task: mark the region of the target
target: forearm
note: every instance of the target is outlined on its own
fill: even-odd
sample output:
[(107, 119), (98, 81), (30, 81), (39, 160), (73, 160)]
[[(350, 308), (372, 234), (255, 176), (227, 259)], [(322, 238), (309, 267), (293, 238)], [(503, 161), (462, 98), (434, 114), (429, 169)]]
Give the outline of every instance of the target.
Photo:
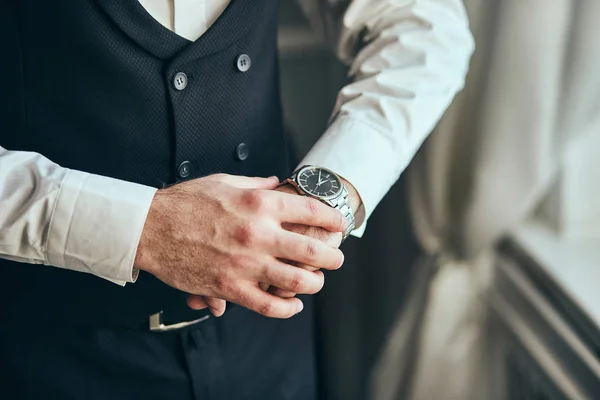
[[(341, 90), (332, 114), (331, 123), (326, 132), (300, 163), (319, 165), (335, 171), (355, 187), (362, 201), (366, 220), (409, 163), (420, 146), (463, 85), (473, 45), (466, 14), (460, 0), (424, 0), (398, 1), (382, 0), (375, 3), (364, 0), (357, 0), (336, 6), (328, 0), (300, 0), (311, 21), (320, 30), (341, 59), (349, 65), (352, 82)], [(363, 230), (359, 229), (354, 234), (361, 234)]]
[(8, 151), (0, 146), (0, 257), (22, 262), (50, 265), (95, 274), (122, 284), (133, 281), (136, 277), (132, 266), (136, 248), (147, 211), (155, 189), (114, 179), (63, 168), (37, 153)]

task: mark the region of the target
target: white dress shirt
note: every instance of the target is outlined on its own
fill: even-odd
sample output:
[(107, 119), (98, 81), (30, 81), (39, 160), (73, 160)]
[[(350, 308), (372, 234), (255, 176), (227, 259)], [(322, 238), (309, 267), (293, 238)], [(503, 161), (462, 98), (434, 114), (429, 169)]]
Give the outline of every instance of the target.
[[(330, 126), (300, 163), (318, 165), (335, 171), (356, 188), (364, 205), (367, 218), (398, 178), (463, 84), (474, 46), (462, 0), (298, 0), (314, 27), (320, 32), (342, 60), (349, 64), (352, 81), (340, 91), (332, 114)], [(30, 263), (36, 263), (91, 273), (121, 284), (135, 281), (138, 272), (133, 267), (136, 251), (148, 210), (156, 189), (133, 183), (61, 167), (37, 153), (14, 151), (0, 147), (0, 257)], [(191, 41), (201, 36), (227, 7), (229, 0), (138, 0), (159, 23)], [(364, 230), (364, 224), (352, 234), (360, 236)]]

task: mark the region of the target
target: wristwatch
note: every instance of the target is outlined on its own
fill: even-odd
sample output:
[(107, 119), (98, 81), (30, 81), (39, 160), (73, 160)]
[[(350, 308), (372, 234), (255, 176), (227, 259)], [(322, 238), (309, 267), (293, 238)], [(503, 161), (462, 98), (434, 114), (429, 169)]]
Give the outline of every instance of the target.
[(342, 237), (342, 243), (355, 228), (355, 216), (348, 199), (349, 193), (339, 176), (333, 172), (325, 168), (310, 165), (306, 165), (297, 169), (290, 177), (283, 181), (280, 185), (290, 184), (295, 187), (299, 194), (314, 198), (340, 211), (348, 219), (348, 226)]

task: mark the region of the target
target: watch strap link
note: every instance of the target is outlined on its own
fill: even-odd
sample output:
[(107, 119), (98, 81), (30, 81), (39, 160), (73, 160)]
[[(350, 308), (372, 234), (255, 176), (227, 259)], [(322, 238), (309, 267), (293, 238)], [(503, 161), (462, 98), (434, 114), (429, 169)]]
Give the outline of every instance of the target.
[(348, 221), (348, 226), (345, 232), (343, 233), (342, 242), (346, 240), (346, 239), (355, 228), (355, 217), (352, 209), (349, 203), (349, 193), (345, 186), (343, 186), (341, 195), (333, 200), (333, 207), (340, 211)]

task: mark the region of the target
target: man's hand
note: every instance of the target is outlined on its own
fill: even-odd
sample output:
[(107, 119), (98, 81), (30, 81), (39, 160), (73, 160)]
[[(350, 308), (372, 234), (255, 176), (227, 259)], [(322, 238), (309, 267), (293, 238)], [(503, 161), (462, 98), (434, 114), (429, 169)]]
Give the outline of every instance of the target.
[[(321, 228), (296, 224), (284, 224), (284, 228), (287, 230), (310, 237), (317, 239), (330, 246), (337, 248), (340, 246), (342, 239), (342, 233), (338, 232), (331, 232)], [(264, 290), (270, 293), (283, 298), (294, 298), (297, 293), (291, 291), (287, 291), (275, 286), (270, 285), (265, 283), (261, 283), (260, 287)], [(282, 260), (285, 262), (296, 267), (299, 267), (308, 271), (318, 271), (318, 268), (309, 265), (288, 260)]]
[[(340, 246), (343, 235), (341, 232), (332, 232), (319, 227), (310, 226), (295, 224), (283, 224), (284, 228), (290, 231), (311, 237), (320, 240), (325, 243), (336, 248)], [(355, 212), (355, 216), (357, 219), (357, 227), (361, 224), (364, 218), (364, 210), (358, 193), (352, 185), (348, 181), (342, 180), (349, 193), (349, 199), (350, 205)], [(283, 298), (289, 298), (294, 297), (296, 293), (284, 290), (280, 288), (264, 283), (260, 285), (262, 289)], [(276, 189), (285, 193), (298, 194), (297, 190), (290, 185), (285, 185)], [(290, 264), (311, 271), (318, 270), (312, 266), (291, 261), (285, 260)]]
[[(342, 232), (332, 232), (322, 228), (318, 227), (286, 223), (282, 225), (284, 229), (320, 240), (325, 243), (336, 248), (340, 246), (342, 238)], [(226, 305), (224, 300), (200, 296), (192, 295), (188, 297), (188, 303), (191, 308), (198, 309), (209, 307), (214, 315), (219, 316), (225, 312)], [(355, 188), (347, 181), (342, 179), (349, 193), (349, 201), (352, 208), (355, 212), (355, 216), (357, 227), (361, 225), (364, 219), (364, 209), (359, 195)], [(261, 289), (282, 298), (291, 298), (296, 296), (296, 293), (284, 290), (266, 283), (259, 283)], [(290, 185), (284, 185), (275, 189), (275, 190), (294, 195), (298, 195), (297, 190)], [(304, 264), (297, 263), (289, 260), (285, 260), (286, 263), (311, 271), (317, 271), (317, 268)]]
[[(206, 302), (225, 300), (233, 302), (267, 316), (279, 318), (291, 317), (302, 309), (302, 302), (296, 298), (284, 299), (259, 289), (258, 281), (295, 293), (313, 294), (319, 291), (324, 284), (322, 271), (310, 271), (284, 263), (283, 259), (321, 269), (333, 270), (341, 266), (344, 257), (341, 251), (319, 240), (284, 229), (283, 224), (296, 224), (323, 228), (331, 232), (343, 232), (347, 223), (339, 212), (321, 203), (317, 200), (272, 190), (278, 183), (276, 178), (251, 178), (219, 174), (186, 182), (157, 191), (146, 221), (136, 256), (135, 266), (151, 273), (166, 283), (187, 293), (205, 296)], [(191, 307), (197, 306), (198, 296), (192, 296), (188, 302)]]

